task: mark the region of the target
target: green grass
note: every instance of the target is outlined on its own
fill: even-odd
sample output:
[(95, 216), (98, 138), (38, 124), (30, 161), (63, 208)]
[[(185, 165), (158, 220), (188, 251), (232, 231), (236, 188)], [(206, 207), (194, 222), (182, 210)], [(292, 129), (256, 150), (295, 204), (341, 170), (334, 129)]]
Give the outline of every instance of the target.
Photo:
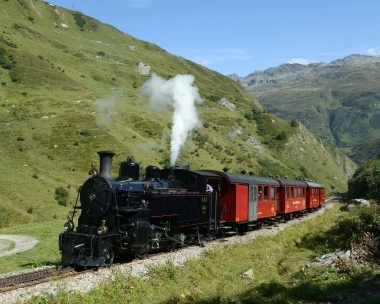
[[(33, 268), (41, 266), (50, 265), (60, 262), (60, 253), (58, 249), (58, 239), (59, 235), (63, 230), (64, 221), (56, 221), (34, 223), (17, 226), (10, 228), (6, 228), (0, 229), (0, 234), (26, 235), (35, 237), (38, 241), (37, 245), (33, 248), (29, 250), (11, 255), (0, 257), (0, 273), (5, 273)], [(9, 250), (13, 248), (11, 247), (6, 249)]]

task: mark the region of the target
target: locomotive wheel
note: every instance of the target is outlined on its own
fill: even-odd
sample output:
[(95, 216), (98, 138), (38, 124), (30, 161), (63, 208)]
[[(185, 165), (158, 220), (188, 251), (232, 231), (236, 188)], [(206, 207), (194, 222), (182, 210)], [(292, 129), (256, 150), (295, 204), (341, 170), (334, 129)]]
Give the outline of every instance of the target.
[(142, 247), (139, 253), (135, 255), (137, 257), (135, 258), (143, 259), (147, 258), (149, 250), (150, 250), (150, 246), (148, 245), (146, 245)]
[(109, 266), (113, 263), (114, 257), (114, 252), (112, 248), (106, 248), (103, 253), (103, 255), (105, 258), (105, 266)]

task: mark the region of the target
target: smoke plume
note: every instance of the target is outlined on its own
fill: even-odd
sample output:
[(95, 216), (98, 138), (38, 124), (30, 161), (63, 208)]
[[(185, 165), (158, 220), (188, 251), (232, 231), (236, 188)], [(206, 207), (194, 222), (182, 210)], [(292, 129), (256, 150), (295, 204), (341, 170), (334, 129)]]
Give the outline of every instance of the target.
[(175, 164), (181, 148), (187, 139), (188, 133), (200, 126), (200, 120), (195, 105), (203, 102), (199, 95), (198, 88), (192, 85), (195, 76), (189, 75), (178, 75), (172, 79), (166, 80), (154, 73), (150, 79), (142, 86), (142, 93), (150, 97), (150, 106), (156, 110), (163, 110), (170, 106), (173, 110), (171, 142), (171, 151), (170, 163), (172, 167)]

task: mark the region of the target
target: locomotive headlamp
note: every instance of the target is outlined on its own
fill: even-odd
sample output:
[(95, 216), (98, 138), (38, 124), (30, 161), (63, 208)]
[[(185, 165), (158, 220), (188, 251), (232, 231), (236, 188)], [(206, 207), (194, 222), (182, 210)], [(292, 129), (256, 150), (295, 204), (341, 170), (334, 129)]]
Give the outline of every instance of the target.
[(75, 226), (72, 220), (72, 216), (69, 215), (67, 218), (68, 221), (64, 224), (64, 229), (67, 233), (68, 232), (73, 230)]
[(73, 222), (66, 222), (64, 225), (64, 229), (66, 232), (71, 231), (74, 229), (74, 225)]

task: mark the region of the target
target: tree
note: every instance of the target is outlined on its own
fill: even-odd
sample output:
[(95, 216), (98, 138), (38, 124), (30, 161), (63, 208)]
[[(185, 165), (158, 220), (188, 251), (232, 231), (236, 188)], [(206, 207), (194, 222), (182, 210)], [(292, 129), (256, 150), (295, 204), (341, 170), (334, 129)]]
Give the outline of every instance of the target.
[(348, 182), (348, 186), (347, 199), (358, 198), (364, 198), (376, 200), (380, 203), (380, 158), (379, 156), (367, 162), (357, 169), (353, 176)]

